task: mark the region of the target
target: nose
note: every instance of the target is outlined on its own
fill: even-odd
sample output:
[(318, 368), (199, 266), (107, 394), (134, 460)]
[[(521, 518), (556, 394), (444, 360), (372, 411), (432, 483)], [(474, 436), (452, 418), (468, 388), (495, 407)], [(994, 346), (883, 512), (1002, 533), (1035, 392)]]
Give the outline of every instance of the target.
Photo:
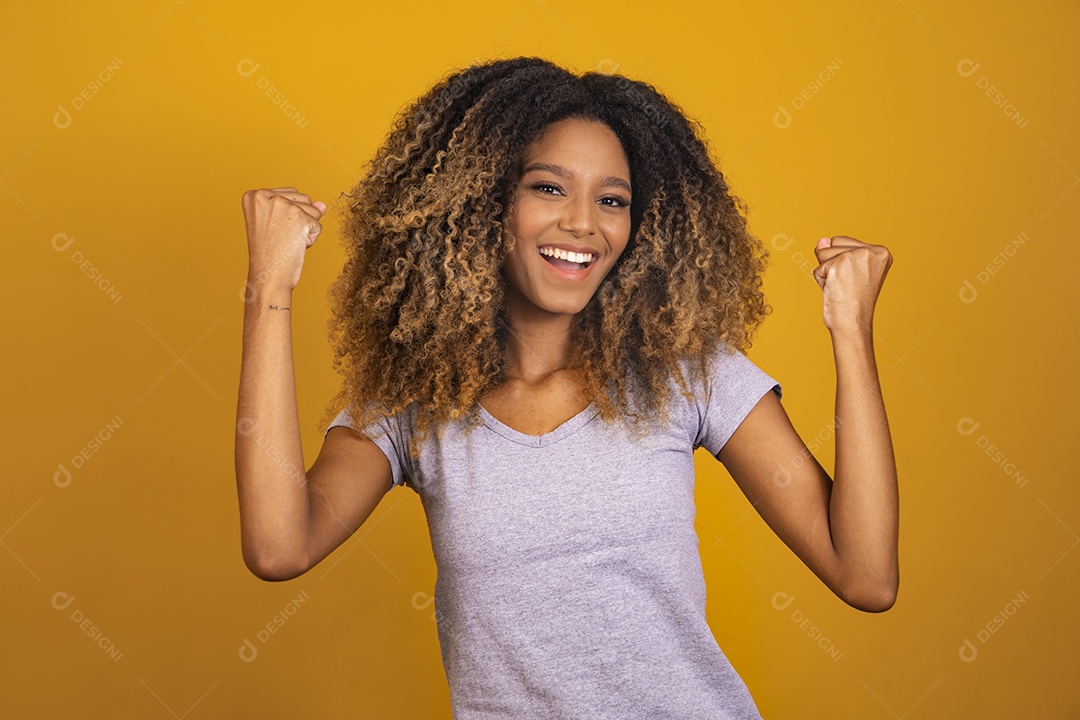
[(595, 233), (595, 206), (587, 195), (582, 194), (565, 202), (565, 211), (560, 223), (560, 229), (571, 232), (578, 236), (589, 235)]

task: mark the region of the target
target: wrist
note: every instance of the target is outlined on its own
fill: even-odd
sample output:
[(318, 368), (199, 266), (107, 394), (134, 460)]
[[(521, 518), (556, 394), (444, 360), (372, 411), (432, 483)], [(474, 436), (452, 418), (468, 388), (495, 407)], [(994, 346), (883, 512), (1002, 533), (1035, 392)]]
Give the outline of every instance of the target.
[(282, 307), (287, 308), (291, 306), (293, 289), (282, 279), (263, 273), (249, 273), (244, 288), (243, 297), (245, 304), (252, 305)]
[(873, 332), (871, 323), (850, 323), (828, 328), (834, 344), (854, 345), (873, 346)]

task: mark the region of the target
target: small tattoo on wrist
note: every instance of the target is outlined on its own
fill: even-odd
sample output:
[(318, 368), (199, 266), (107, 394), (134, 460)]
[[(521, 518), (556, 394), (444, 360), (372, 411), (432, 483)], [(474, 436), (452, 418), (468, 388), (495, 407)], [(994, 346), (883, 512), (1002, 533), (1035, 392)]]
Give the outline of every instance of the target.
[(282, 307), (274, 305), (269, 305), (268, 308), (272, 310), (289, 310), (291, 311), (289, 307)]

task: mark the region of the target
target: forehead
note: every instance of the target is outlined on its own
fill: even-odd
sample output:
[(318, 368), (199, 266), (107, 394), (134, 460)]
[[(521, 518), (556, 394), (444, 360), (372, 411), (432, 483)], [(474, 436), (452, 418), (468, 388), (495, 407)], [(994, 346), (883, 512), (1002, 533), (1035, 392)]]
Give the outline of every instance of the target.
[(524, 162), (541, 159), (558, 159), (562, 165), (584, 167), (600, 164), (613, 165), (629, 170), (624, 148), (616, 134), (605, 124), (599, 121), (576, 118), (567, 118), (546, 126), (541, 133), (523, 152)]

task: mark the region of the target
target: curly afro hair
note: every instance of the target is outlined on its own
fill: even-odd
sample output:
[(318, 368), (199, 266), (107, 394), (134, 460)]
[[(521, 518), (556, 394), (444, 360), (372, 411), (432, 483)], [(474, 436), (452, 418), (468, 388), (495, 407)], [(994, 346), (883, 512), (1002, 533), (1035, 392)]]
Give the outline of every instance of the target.
[(542, 58), (522, 57), (490, 61), (447, 75), (400, 113), (347, 199), (343, 230), (347, 262), (329, 291), (334, 367), (343, 377), (342, 387), (327, 409), (324, 428), (338, 408), (348, 405), (357, 429), (414, 405), (419, 411), (410, 453), (416, 458), (427, 427), (465, 418), (475, 428), (481, 398), (505, 382), (506, 323), (502, 266), (514, 243), (501, 222), (520, 178), (522, 153), (550, 124), (570, 117), (603, 122), (619, 139), (628, 158), (633, 186), (630, 242), (591, 300), (572, 322), (571, 341), (582, 364), (582, 392), (597, 403), (602, 419), (654, 417), (666, 421), (670, 377), (691, 398), (679, 362), (704, 377), (707, 356), (724, 345), (746, 351), (756, 328), (771, 311), (760, 286), (769, 252), (747, 229), (745, 204), (731, 193), (708, 148), (702, 127), (650, 84), (615, 74), (592, 72), (577, 75)]

